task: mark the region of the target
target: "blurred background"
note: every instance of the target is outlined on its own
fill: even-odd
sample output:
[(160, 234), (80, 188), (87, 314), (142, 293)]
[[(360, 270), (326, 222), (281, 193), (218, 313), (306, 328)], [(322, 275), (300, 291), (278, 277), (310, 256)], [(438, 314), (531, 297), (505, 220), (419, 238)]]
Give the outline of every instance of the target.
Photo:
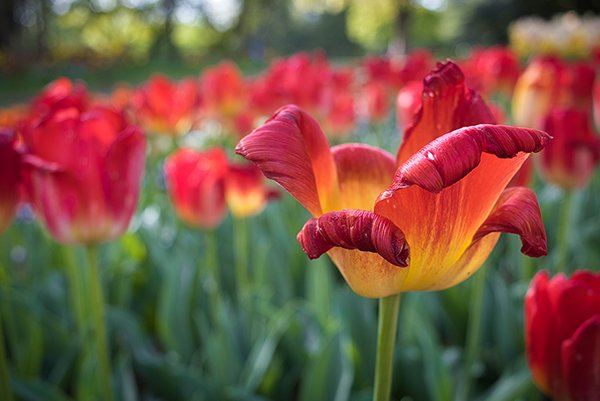
[(233, 58), (251, 72), (258, 70), (274, 57), (287, 55), (304, 50), (321, 49), (338, 61), (375, 52), (381, 53), (390, 49), (396, 52), (425, 47), (431, 49), (440, 57), (465, 55), (472, 47), (508, 43), (509, 24), (520, 17), (535, 15), (546, 19), (560, 12), (575, 11), (581, 15), (600, 12), (600, 3), (596, 0), (537, 0), (525, 2), (518, 0), (181, 0), (2, 0), (0, 17), (0, 103), (31, 95), (39, 86), (60, 75), (85, 79), (95, 89), (123, 79), (136, 84), (158, 70), (174, 77), (197, 72), (201, 67), (225, 58)]

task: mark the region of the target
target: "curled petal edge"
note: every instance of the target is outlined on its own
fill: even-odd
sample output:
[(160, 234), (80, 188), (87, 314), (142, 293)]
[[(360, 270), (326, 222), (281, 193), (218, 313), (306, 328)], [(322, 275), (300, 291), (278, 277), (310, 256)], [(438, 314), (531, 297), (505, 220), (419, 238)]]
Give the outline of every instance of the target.
[(344, 210), (336, 212), (329, 212), (317, 218), (310, 219), (304, 226), (297, 236), (297, 239), (310, 259), (316, 259), (334, 247), (340, 247), (346, 249), (356, 249), (361, 251), (377, 253), (394, 266), (405, 267), (409, 265), (409, 246), (402, 231), (388, 219), (369, 211), (361, 210)]
[(473, 244), (491, 232), (502, 232), (511, 233), (519, 235), (522, 243), (521, 252), (527, 256), (536, 257), (546, 256), (548, 254), (546, 236), (540, 209), (535, 193), (531, 189), (524, 187), (512, 187), (504, 190), (491, 213), (474, 235), (473, 240)]
[(429, 143), (416, 153), (400, 166), (396, 172), (393, 183), (390, 188), (381, 195), (381, 200), (392, 196), (395, 191), (414, 185), (418, 186), (430, 192), (437, 193), (460, 180), (479, 165), (482, 153), (489, 153), (501, 158), (513, 158), (520, 152), (532, 153), (541, 151), (551, 138), (547, 133), (539, 130), (498, 125), (480, 124), (461, 128), (444, 135)]

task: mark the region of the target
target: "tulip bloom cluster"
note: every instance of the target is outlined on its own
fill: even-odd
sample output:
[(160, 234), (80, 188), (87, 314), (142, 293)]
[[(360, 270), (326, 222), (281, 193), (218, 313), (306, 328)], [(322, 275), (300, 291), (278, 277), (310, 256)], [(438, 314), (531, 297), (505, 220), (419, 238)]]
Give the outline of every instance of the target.
[(536, 275), (527, 294), (525, 304), (526, 345), (529, 364), (535, 382), (541, 390), (557, 401), (596, 401), (600, 395), (600, 383), (598, 371), (600, 367), (600, 274), (584, 271), (577, 271), (570, 279), (561, 274), (549, 279), (547, 272), (541, 272)]
[(29, 113), (18, 125), (19, 146), (17, 151), (13, 134), (2, 132), (1, 149), (4, 174), (2, 184), (2, 224), (6, 224), (8, 214), (14, 212), (20, 185), (25, 188), (25, 200), (31, 204), (52, 235), (60, 242), (89, 244), (113, 239), (125, 231), (136, 207), (144, 165), (146, 140), (140, 129), (128, 122), (123, 113), (108, 106), (92, 105), (86, 88), (81, 84), (74, 85), (68, 79), (60, 79), (52, 84), (32, 102)]
[(165, 164), (165, 172), (170, 196), (177, 213), (182, 220), (192, 226), (205, 229), (212, 229), (219, 225), (226, 213), (228, 206), (234, 216), (241, 218), (260, 213), (270, 199), (277, 196), (277, 192), (264, 186), (262, 173), (254, 165), (232, 163), (228, 161), (225, 153), (220, 147), (206, 151), (198, 151), (186, 148), (182, 148), (169, 157)]
[(463, 75), (457, 65), (447, 62), (425, 78), (421, 108), (413, 125), (407, 129), (403, 142), (395, 158), (383, 150), (359, 144), (347, 144), (330, 148), (317, 122), (297, 106), (283, 107), (264, 125), (238, 143), (237, 152), (258, 165), (266, 176), (278, 182), (315, 216), (301, 230), (297, 238), (310, 258), (328, 253), (352, 289), (359, 294), (368, 297), (383, 297), (405, 291), (438, 290), (458, 284), (472, 274), (483, 264), (503, 231), (521, 235), (524, 253), (533, 256), (546, 255), (546, 238), (536, 198), (532, 191), (521, 187), (505, 189), (509, 181), (527, 158), (528, 153), (540, 151), (551, 137), (538, 130), (493, 125), (494, 118), (481, 98), (465, 85)]

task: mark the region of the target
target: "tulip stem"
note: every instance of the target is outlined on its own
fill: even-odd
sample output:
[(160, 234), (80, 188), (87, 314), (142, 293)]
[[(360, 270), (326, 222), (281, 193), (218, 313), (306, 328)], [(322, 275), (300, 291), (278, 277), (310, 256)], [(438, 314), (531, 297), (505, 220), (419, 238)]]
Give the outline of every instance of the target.
[(569, 251), (569, 237), (572, 202), (572, 191), (566, 190), (564, 193), (564, 197), (562, 203), (559, 217), (557, 237), (557, 255), (555, 268), (557, 272), (568, 272), (569, 270), (567, 263)]
[(397, 325), (400, 300), (400, 294), (379, 299), (377, 350), (376, 352), (375, 381), (373, 395), (373, 401), (390, 401), (393, 364), (393, 358), (396, 339)]
[[(218, 261), (218, 257), (217, 234), (215, 229), (214, 229), (204, 231), (204, 238), (205, 246), (204, 251), (205, 255), (205, 268), (208, 273), (208, 284), (207, 291), (209, 294), (209, 300), (211, 304), (212, 315), (215, 325), (218, 321), (219, 296), (221, 289), (220, 290), (221, 285), (219, 277)], [(199, 279), (203, 276), (197, 271), (197, 281), (195, 291), (198, 291), (202, 286), (202, 285)]]
[(464, 373), (462, 386), (459, 391), (461, 393), (457, 399), (468, 400), (473, 382), (473, 367), (479, 356), (480, 352), (480, 344), (482, 321), (484, 299), (484, 292), (486, 280), (486, 269), (482, 268), (475, 276), (472, 283), (471, 294), (469, 301), (470, 306), (465, 348), (466, 348), (464, 367)]
[(89, 291), (89, 304), (92, 321), (92, 333), (96, 348), (99, 368), (98, 377), (103, 400), (110, 401), (114, 400), (111, 382), (110, 369), (110, 365), (105, 322), (105, 312), (101, 276), (98, 268), (97, 249), (93, 244), (86, 247), (86, 254), (89, 266), (89, 282), (90, 286)]
[(248, 247), (248, 233), (247, 222), (245, 218), (234, 218), (233, 230), (234, 229), (233, 237), (235, 253), (235, 263), (238, 297), (238, 301), (240, 304), (244, 303), (244, 299), (246, 292), (246, 290), (250, 282), (249, 278), (248, 267), (249, 250)]
[(79, 270), (75, 258), (74, 251), (72, 247), (65, 246), (63, 249), (63, 255), (65, 262), (65, 270), (71, 293), (71, 299), (77, 333), (77, 334), (82, 340), (85, 336), (86, 325), (85, 310), (85, 303), (81, 301), (87, 299), (83, 287), (83, 280), (78, 271)]

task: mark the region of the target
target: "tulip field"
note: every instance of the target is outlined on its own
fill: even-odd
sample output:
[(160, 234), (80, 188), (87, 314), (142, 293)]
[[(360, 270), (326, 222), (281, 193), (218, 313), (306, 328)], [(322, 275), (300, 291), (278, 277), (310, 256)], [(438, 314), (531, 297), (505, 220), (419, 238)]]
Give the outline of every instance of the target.
[(319, 50), (274, 59), (263, 70), (249, 75), (232, 60), (224, 60), (180, 79), (157, 73), (142, 83), (124, 82), (95, 91), (85, 81), (64, 77), (53, 79), (25, 101), (9, 101), (0, 108), (0, 401), (265, 401), (269, 400), (326, 401), (600, 401), (600, 213), (600, 40), (566, 54), (520, 41), (511, 47), (478, 47), (465, 56), (445, 58), (423, 48), (399, 57), (371, 55), (338, 62)]

